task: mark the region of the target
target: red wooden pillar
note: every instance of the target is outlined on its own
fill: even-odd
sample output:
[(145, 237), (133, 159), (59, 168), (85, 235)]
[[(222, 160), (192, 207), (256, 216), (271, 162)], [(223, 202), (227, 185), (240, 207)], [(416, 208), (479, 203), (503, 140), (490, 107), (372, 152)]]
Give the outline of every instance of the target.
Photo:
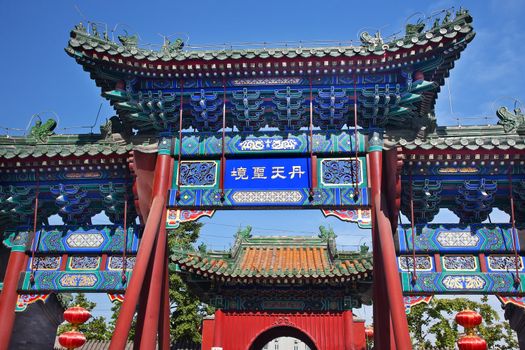
[(379, 133), (373, 133), (369, 141), (369, 156), (373, 214), (377, 220), (379, 251), (381, 255), (387, 293), (395, 340), (397, 349), (411, 350), (412, 346), (405, 311), (400, 278), (398, 270), (391, 224), (387, 214), (388, 210), (385, 198), (382, 195), (381, 189), (382, 179), (382, 141)]
[(383, 174), (384, 175), (382, 181), (389, 211), (388, 214), (391, 224), (393, 232), (397, 229), (398, 223), (401, 193), (401, 178), (399, 172), (403, 163), (398, 154), (398, 149), (394, 148), (384, 152), (384, 166), (386, 170)]
[(2, 293), (0, 297), (0, 318), (1, 322), (0, 331), (0, 350), (7, 350), (9, 346), (10, 341), (15, 319), (15, 309), (18, 296), (17, 290), (20, 273), (24, 270), (26, 262), (26, 255), (24, 251), (25, 247), (14, 246), (11, 251), (3, 283)]
[(155, 349), (157, 341), (157, 333), (158, 329), (161, 305), (164, 305), (164, 301), (162, 298), (162, 292), (164, 283), (166, 256), (166, 240), (167, 242), (166, 228), (164, 223), (166, 219), (166, 210), (163, 210), (162, 219), (156, 244), (151, 281), (149, 288), (144, 325), (140, 346), (140, 349)]
[(170, 155), (164, 155), (158, 154), (157, 159), (154, 176), (153, 193), (153, 198), (150, 212), (147, 219), (132, 275), (126, 291), (125, 296), (110, 345), (110, 350), (124, 350), (141, 290), (159, 227), (162, 216), (165, 211), (165, 205), (167, 194), (170, 184), (168, 175), (174, 170), (169, 167), (172, 164)]
[(382, 259), (379, 246), (379, 234), (377, 226), (377, 221), (374, 216), (372, 221), (373, 255), (374, 270), (373, 281), (373, 296), (374, 334), (374, 346), (378, 349), (395, 349), (395, 343), (391, 341), (391, 330), (390, 325), (391, 313), (387, 296), (385, 292), (388, 290), (385, 280)]
[(140, 344), (144, 327), (144, 323), (146, 312), (147, 301), (149, 289), (149, 286), (151, 282), (152, 269), (153, 265), (150, 260), (148, 264), (148, 268), (146, 272), (144, 283), (142, 287), (139, 299), (139, 303), (137, 313), (137, 318), (135, 328), (134, 346), (133, 349), (135, 350), (140, 349)]
[[(170, 315), (171, 317), (169, 294), (169, 285), (168, 262), (168, 257), (166, 253), (166, 257), (164, 267), (164, 273), (161, 299), (162, 303), (159, 319), (159, 340), (160, 350), (170, 350)], [(166, 243), (167, 246), (167, 240)]]
[(222, 348), (223, 346), (223, 340), (224, 314), (222, 310), (218, 309), (215, 313), (214, 327), (213, 340), (213, 347)]

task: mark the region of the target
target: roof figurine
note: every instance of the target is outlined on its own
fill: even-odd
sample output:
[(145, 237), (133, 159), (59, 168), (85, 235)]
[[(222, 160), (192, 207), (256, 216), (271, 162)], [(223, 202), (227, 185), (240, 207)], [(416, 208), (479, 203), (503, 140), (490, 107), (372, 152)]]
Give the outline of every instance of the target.
[(104, 124), (100, 125), (100, 131), (102, 136), (107, 140), (119, 140), (128, 138), (131, 136), (132, 132), (131, 128), (127, 125), (123, 123), (121, 119), (117, 116), (113, 116), (106, 120)]
[(326, 227), (322, 225), (320, 226), (319, 227), (320, 232), (318, 237), (326, 241), (333, 239), (334, 239), (337, 237), (332, 227), (326, 228), (324, 228)]
[(30, 131), (30, 135), (39, 143), (46, 143), (49, 137), (54, 134), (53, 130), (56, 128), (57, 124), (56, 120), (50, 118), (43, 125), (41, 120), (37, 120), (33, 126)]
[(235, 239), (240, 241), (244, 241), (252, 237), (251, 233), (252, 229), (252, 227), (248, 225), (247, 227), (243, 229), (239, 228), (237, 232), (236, 231)]
[(164, 43), (162, 47), (162, 51), (171, 55), (177, 52), (182, 50), (184, 46), (184, 42), (179, 38), (176, 39), (172, 44), (168, 38), (164, 38)]
[(368, 32), (365, 31), (360, 34), (360, 41), (361, 41), (363, 45), (367, 46), (370, 48), (374, 49), (379, 46), (383, 45), (384, 42), (379, 31), (378, 30), (374, 36), (373, 36), (368, 33)]
[(128, 35), (128, 31), (124, 30), (125, 35), (119, 35), (118, 38), (120, 42), (124, 47), (129, 49), (135, 47), (137, 47), (138, 43), (138, 35), (136, 34), (132, 35)]
[(405, 28), (406, 28), (406, 32), (405, 37), (406, 37), (410, 38), (414, 36), (418, 36), (423, 31), (425, 27), (425, 24), (420, 18), (416, 24), (412, 24), (408, 23)]
[(503, 126), (505, 132), (508, 133), (516, 130), (520, 128), (525, 127), (525, 116), (519, 107), (514, 108), (514, 113), (510, 112), (507, 108), (503, 106), (498, 109), (496, 113), (499, 119), (498, 124), (499, 125)]

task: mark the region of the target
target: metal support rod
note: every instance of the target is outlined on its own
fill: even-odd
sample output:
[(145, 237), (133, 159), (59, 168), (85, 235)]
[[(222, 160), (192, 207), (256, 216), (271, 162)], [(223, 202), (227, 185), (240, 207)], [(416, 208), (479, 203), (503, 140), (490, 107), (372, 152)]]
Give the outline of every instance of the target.
[(359, 194), (358, 183), (358, 179), (359, 163), (358, 159), (359, 143), (358, 130), (357, 132), (358, 124), (357, 98), (357, 81), (355, 73), (353, 76), (354, 86), (354, 134), (355, 156), (355, 165), (356, 163), (355, 172), (353, 167), (351, 167), (352, 171), (352, 179), (354, 183), (354, 200), (356, 200)]
[(31, 246), (31, 253), (30, 276), (30, 280), (31, 286), (34, 282), (34, 264), (35, 252), (38, 247), (38, 242), (35, 248), (35, 244), (37, 225), (38, 212), (39, 198), (39, 188), (40, 186), (38, 169), (36, 169), (35, 177), (36, 179), (36, 187), (35, 200), (33, 220), (33, 236)]
[(180, 106), (179, 117), (179, 147), (178, 151), (177, 174), (177, 182), (176, 201), (180, 200), (181, 175), (180, 175), (182, 152), (182, 139), (183, 117), (183, 92), (184, 82), (182, 81), (180, 82), (181, 86)]
[(129, 332), (141, 290), (159, 226), (162, 215), (165, 210), (165, 206), (167, 191), (169, 187), (169, 177), (165, 175), (170, 172), (171, 156), (165, 155), (158, 155), (157, 159), (153, 189), (153, 197), (151, 209), (146, 223), (138, 253), (136, 259), (136, 263), (125, 296), (110, 345), (110, 350), (123, 350), (126, 345), (127, 337)]
[(387, 205), (381, 191), (382, 175), (382, 151), (378, 150), (374, 150), (369, 153), (373, 214), (377, 220), (379, 249), (382, 260), (382, 266), (385, 276), (385, 282), (388, 287), (388, 291), (387, 295), (391, 312), (393, 330), (397, 349), (411, 350), (412, 346), (406, 317), (404, 304), (400, 279), (395, 251), (393, 236), (390, 220), (386, 214), (387, 210)]
[(310, 163), (310, 168), (311, 174), (309, 194), (312, 199), (314, 195), (314, 190), (317, 184), (315, 180), (317, 175), (316, 174), (317, 167), (316, 164), (317, 159), (314, 155), (313, 144), (313, 96), (312, 79), (310, 76), (309, 83), (310, 88), (309, 105), (309, 141)]
[(124, 219), (123, 226), (124, 233), (123, 244), (123, 248), (122, 263), (123, 261), (121, 280), (122, 278), (122, 284), (125, 284), (127, 281), (126, 271), (127, 267), (127, 259), (126, 255), (127, 251), (127, 240), (128, 236), (127, 227), (127, 215), (128, 205), (127, 188), (125, 189), (124, 208), (124, 216), (123, 221)]
[(412, 283), (415, 283), (417, 279), (416, 256), (415, 245), (415, 237), (416, 233), (415, 228), (414, 207), (413, 195), (412, 174), (412, 172), (410, 172), (409, 180), (410, 192), (410, 202), (411, 222), (412, 244), (412, 250), (413, 266), (412, 279)]
[[(512, 238), (513, 248), (515, 259), (515, 272), (516, 274), (514, 278), (515, 284), (520, 285), (521, 279), (519, 275), (519, 261), (520, 261), (517, 250), (517, 242), (515, 222), (515, 210), (513, 194), (513, 186), (512, 173), (512, 169), (509, 169), (509, 195), (511, 212), (512, 234)], [(520, 288), (521, 290), (521, 285)]]
[(223, 97), (222, 120), (222, 133), (221, 148), (220, 171), (220, 189), (221, 199), (224, 199), (225, 193), (224, 188), (225, 170), (226, 162), (225, 153), (225, 149), (226, 115), (226, 86), (223, 80)]

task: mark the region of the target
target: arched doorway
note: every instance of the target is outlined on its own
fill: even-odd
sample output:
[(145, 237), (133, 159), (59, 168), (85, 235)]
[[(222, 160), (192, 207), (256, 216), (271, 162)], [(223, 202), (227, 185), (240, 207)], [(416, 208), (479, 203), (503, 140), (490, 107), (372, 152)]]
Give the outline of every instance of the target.
[(262, 350), (265, 345), (271, 341), (277, 338), (284, 337), (289, 337), (297, 339), (304, 343), (308, 346), (310, 350), (318, 350), (315, 344), (309, 336), (305, 333), (296, 328), (285, 326), (280, 326), (278, 327), (274, 327), (267, 330), (260, 334), (253, 342), (250, 346), (248, 350)]

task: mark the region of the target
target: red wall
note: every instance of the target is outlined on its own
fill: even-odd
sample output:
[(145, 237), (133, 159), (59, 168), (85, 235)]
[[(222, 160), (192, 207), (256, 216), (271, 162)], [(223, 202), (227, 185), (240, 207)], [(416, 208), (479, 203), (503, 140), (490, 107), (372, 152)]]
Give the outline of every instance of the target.
[[(218, 311), (221, 315), (214, 320), (203, 320), (203, 337), (202, 350), (210, 350), (213, 346), (221, 347), (225, 350), (247, 350), (257, 337), (264, 332), (276, 327), (292, 327), (307, 335), (315, 344), (318, 350), (366, 350), (364, 327), (364, 322), (350, 322), (345, 333), (345, 320), (352, 320), (351, 311), (340, 312), (306, 313), (248, 312), (238, 312)], [(216, 330), (216, 320), (222, 323)], [(222, 344), (216, 344), (217, 340), (222, 340)]]
[(205, 319), (203, 320), (202, 333), (202, 348), (200, 349), (211, 349), (213, 341), (214, 325), (214, 320), (212, 319)]

